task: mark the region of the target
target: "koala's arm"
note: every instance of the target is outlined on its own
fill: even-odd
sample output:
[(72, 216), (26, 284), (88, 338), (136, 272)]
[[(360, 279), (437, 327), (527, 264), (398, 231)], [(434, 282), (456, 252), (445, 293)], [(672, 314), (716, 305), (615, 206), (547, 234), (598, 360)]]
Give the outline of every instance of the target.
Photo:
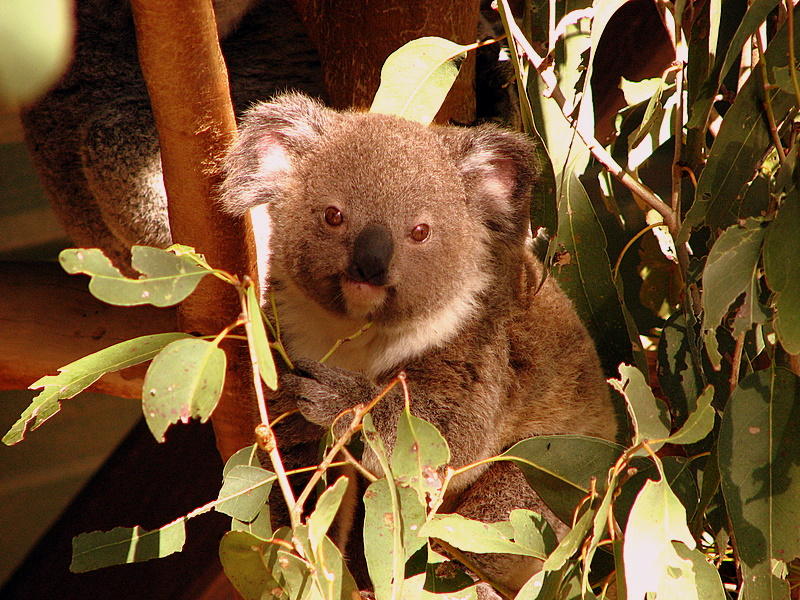
[[(458, 467), (496, 454), (503, 450), (497, 424), (500, 420), (501, 392), (497, 382), (487, 381), (479, 374), (481, 367), (468, 363), (450, 361), (443, 357), (427, 355), (425, 359), (416, 361), (405, 368), (410, 396), (411, 413), (432, 423), (445, 437), (451, 449), (451, 465)], [(381, 393), (385, 386), (374, 384), (361, 374), (307, 360), (298, 360), (295, 374), (287, 374), (282, 379), (283, 392), (293, 396), (303, 416), (310, 421), (324, 427), (330, 427), (341, 413), (359, 404), (365, 404)], [(404, 407), (404, 395), (401, 385), (396, 385), (372, 410), (373, 422), (390, 453), (395, 443), (397, 420)], [(349, 424), (352, 419), (348, 416), (336, 421), (335, 433), (340, 434)]]

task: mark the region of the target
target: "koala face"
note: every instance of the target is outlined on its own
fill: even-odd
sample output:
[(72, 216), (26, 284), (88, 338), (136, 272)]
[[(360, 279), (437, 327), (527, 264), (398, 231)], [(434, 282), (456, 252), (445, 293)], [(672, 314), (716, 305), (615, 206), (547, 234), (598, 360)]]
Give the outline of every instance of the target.
[(319, 141), (319, 145), (300, 162), (286, 193), (270, 206), (274, 229), (272, 263), (291, 276), (304, 292), (328, 310), (355, 318), (388, 324), (423, 316), (443, 308), (464, 283), (455, 274), (481, 274), (488, 255), (483, 241), (483, 226), (467, 204), (465, 186), (454, 163), (449, 160), (440, 139), (433, 131), (399, 119), (353, 114), (337, 121)]
[(528, 201), (531, 173), (528, 142), (519, 136), (493, 128), (428, 127), (396, 117), (366, 113), (336, 113), (300, 95), (288, 95), (255, 107), (245, 118), (238, 141), (228, 156), (221, 198), (227, 209), (237, 213), (259, 203), (268, 203), (272, 219), (271, 268), (278, 280), (289, 278), (308, 297), (333, 314), (389, 326), (422, 320), (448, 309), (462, 313), (489, 283), (489, 275), (501, 248), (521, 246), (528, 228)]

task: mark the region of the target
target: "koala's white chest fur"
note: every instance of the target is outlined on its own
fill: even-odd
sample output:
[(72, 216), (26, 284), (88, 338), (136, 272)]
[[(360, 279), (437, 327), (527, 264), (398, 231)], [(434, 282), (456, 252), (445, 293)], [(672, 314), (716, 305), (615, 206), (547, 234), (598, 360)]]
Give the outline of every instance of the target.
[[(463, 325), (478, 309), (478, 296), (486, 285), (486, 278), (479, 274), (467, 277), (458, 294), (441, 309), (421, 318), (392, 326), (374, 325), (353, 339), (342, 344), (326, 362), (330, 365), (362, 373), (372, 379), (401, 367), (405, 363), (450, 340), (457, 335)], [(282, 289), (275, 294), (283, 340), (291, 357), (300, 357), (318, 360), (326, 354), (338, 340), (346, 338), (359, 331), (366, 323), (332, 313), (307, 297), (289, 278), (282, 279)]]

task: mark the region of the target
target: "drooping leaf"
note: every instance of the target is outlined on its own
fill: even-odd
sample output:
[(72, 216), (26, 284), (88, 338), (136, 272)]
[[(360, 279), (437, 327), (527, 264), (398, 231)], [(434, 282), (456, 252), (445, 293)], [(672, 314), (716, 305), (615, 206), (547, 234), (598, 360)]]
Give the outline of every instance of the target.
[(696, 407), (695, 402), (704, 387), (703, 373), (698, 349), (693, 346), (697, 337), (694, 331), (687, 328), (686, 317), (683, 311), (679, 311), (670, 317), (664, 325), (658, 346), (658, 370), (659, 384), (670, 401), (670, 409), (677, 423), (683, 422)]
[(253, 344), (258, 364), (259, 372), (264, 383), (272, 390), (276, 390), (278, 385), (276, 368), (269, 344), (262, 315), (256, 294), (255, 286), (251, 285), (246, 289), (248, 317), (251, 323), (252, 338), (247, 342)]
[(607, 472), (623, 451), (622, 447), (605, 440), (575, 435), (550, 435), (536, 437), (521, 441), (501, 455), (506, 458), (517, 457), (514, 463), (522, 471), (530, 485), (561, 520), (567, 523), (571, 522), (574, 509), (580, 500), (588, 494), (592, 476), (596, 479), (597, 488), (602, 489), (607, 477)]
[(410, 41), (391, 54), (385, 61), (381, 71), (381, 82), (369, 112), (395, 115), (427, 125), (432, 121), (442, 104), (458, 74), (460, 66), (466, 55), (467, 47), (439, 37), (425, 37)]
[[(725, 596), (718, 578), (716, 587), (708, 586), (712, 593), (708, 596), (699, 596), (698, 575), (703, 578), (707, 570), (696, 571), (694, 560), (688, 560), (689, 551), (694, 550), (695, 542), (686, 524), (686, 511), (665, 480), (657, 481), (649, 480), (640, 492), (632, 509), (625, 529), (624, 552), (624, 562), (632, 568), (625, 569), (627, 596), (630, 600), (644, 600), (646, 592), (655, 592), (657, 597), (670, 598), (716, 598), (724, 600)], [(685, 545), (687, 551), (677, 551), (680, 543)], [(699, 552), (700, 560), (705, 560)]]
[[(623, 364), (619, 366), (620, 380), (610, 379), (609, 383), (622, 394), (625, 398), (634, 429), (634, 444), (646, 441), (664, 440), (669, 436), (670, 428), (669, 415), (665, 404), (654, 396), (642, 373), (635, 367)], [(657, 451), (663, 444), (663, 442), (651, 444), (651, 449)]]
[(218, 496), (215, 510), (244, 522), (249, 522), (255, 519), (267, 500), (272, 484), (275, 480), (275, 474), (259, 467), (244, 465), (238, 465), (231, 468), (224, 477), (223, 484)]
[(59, 255), (59, 260), (64, 270), (71, 274), (83, 273), (91, 276), (89, 291), (95, 297), (110, 304), (125, 306), (131, 306), (149, 304), (159, 307), (172, 306), (182, 301), (192, 293), (202, 278), (211, 272), (200, 265), (190, 256), (184, 254), (178, 255), (158, 248), (143, 246), (133, 246), (131, 266), (143, 275), (138, 280), (124, 276), (99, 249), (91, 248), (65, 249)]
[(15, 107), (29, 104), (56, 82), (69, 63), (74, 29), (73, 6), (68, 0), (31, 0), (24, 2), (4, 2), (0, 11), (0, 21), (4, 22), (0, 35), (0, 105)]
[(143, 412), (148, 425), (157, 441), (164, 442), (164, 434), (169, 426), (179, 420), (185, 423), (192, 418), (200, 418), (203, 423), (210, 417), (221, 395), (225, 377), (226, 357), (224, 351), (214, 344), (197, 338), (176, 341), (170, 344), (155, 357), (146, 374), (143, 387)]
[(728, 401), (722, 420), (718, 441), (718, 457), (722, 489), (737, 546), (744, 584), (740, 597), (744, 600), (788, 597), (788, 583), (772, 575), (771, 562), (776, 559), (787, 562), (800, 554), (800, 502), (800, 464), (797, 459), (800, 454), (800, 382), (794, 374), (781, 367), (752, 373), (742, 380)]
[(506, 536), (492, 523), (485, 523), (469, 519), (457, 514), (436, 515), (422, 526), (420, 535), (442, 540), (455, 547), (468, 552), (490, 552), (514, 554), (529, 556), (541, 559), (546, 558), (541, 548), (533, 548), (511, 540)]
[(399, 484), (409, 486), (416, 490), (421, 504), (426, 504), (426, 493), (434, 494), (441, 489), (442, 483), (438, 469), (450, 462), (450, 452), (445, 440), (436, 428), (430, 423), (412, 415), (406, 406), (398, 419), (396, 439), (391, 458), (392, 471)]
[(47, 375), (30, 385), (30, 389), (43, 388), (3, 438), (3, 444), (12, 445), (22, 441), (26, 432), (34, 430), (60, 410), (60, 400), (69, 399), (87, 388), (107, 373), (117, 371), (150, 360), (169, 344), (175, 341), (191, 337), (187, 334), (176, 332), (143, 336), (114, 345), (89, 355), (58, 369), (59, 375)]
[(690, 444), (698, 442), (707, 436), (713, 428), (715, 420), (715, 412), (711, 404), (714, 397), (714, 387), (709, 385), (705, 389), (696, 402), (697, 407), (690, 415), (682, 427), (667, 439), (667, 443), (676, 444)]
[(766, 279), (769, 286), (776, 293), (774, 301), (776, 309), (776, 313), (773, 325), (783, 347), (791, 354), (800, 354), (800, 246), (797, 242), (798, 223), (800, 225), (800, 194), (795, 190), (785, 198), (776, 218), (768, 227), (764, 247), (764, 266)]
[[(395, 579), (396, 574), (402, 576), (406, 560), (425, 544), (425, 539), (419, 536), (421, 527), (425, 520), (425, 510), (413, 488), (396, 486), (393, 491), (385, 478), (372, 483), (364, 494), (365, 515), (363, 532), (364, 538), (364, 550), (370, 575), (375, 587), (376, 598), (380, 600), (391, 597), (392, 586), (400, 587), (402, 582)], [(391, 496), (396, 492), (396, 504)]]
[(72, 560), (69, 570), (75, 574), (114, 565), (141, 562), (157, 558), (161, 558), (182, 550), (185, 540), (185, 518), (182, 517), (156, 530), (145, 530), (138, 526), (132, 528), (118, 527), (108, 531), (98, 531), (80, 534), (72, 539)]
[[(698, 180), (694, 203), (687, 214), (677, 241), (683, 243), (688, 240), (691, 229), (704, 223), (717, 228), (724, 228), (735, 222), (737, 217), (735, 210), (739, 205), (738, 200), (746, 183), (753, 178), (761, 160), (772, 142), (767, 120), (764, 116), (763, 102), (765, 93), (772, 108), (776, 122), (781, 122), (795, 103), (793, 97), (774, 85), (765, 92), (760, 73), (757, 68), (742, 86), (724, 118), (708, 156), (707, 162)], [(787, 29), (785, 25), (773, 38), (765, 53), (765, 62), (769, 80), (774, 81), (774, 70), (786, 66), (788, 61)], [(795, 18), (795, 44), (800, 52), (800, 18)], [(764, 0), (763, 5), (773, 0)]]
[(570, 259), (553, 268), (553, 274), (562, 288), (572, 301), (598, 347), (602, 349), (601, 360), (606, 372), (612, 372), (620, 362), (630, 362), (633, 357), (632, 346), (637, 352), (641, 350), (637, 331), (630, 332), (613, 278), (606, 250), (606, 238), (584, 187), (573, 173), (569, 173), (567, 183), (563, 186), (559, 203), (559, 232), (555, 244), (559, 252), (567, 252)]
[(313, 513), (309, 516), (307, 523), (309, 540), (311, 545), (312, 553), (316, 551), (327, 532), (338, 510), (348, 486), (349, 479), (345, 476), (340, 476), (334, 484), (334, 485), (326, 489), (321, 495), (317, 503)]
[[(748, 290), (755, 273), (765, 232), (758, 221), (748, 220), (743, 227), (736, 225), (725, 230), (712, 247), (703, 274), (703, 329), (707, 342), (713, 337), (716, 329), (737, 297)], [(719, 355), (709, 354), (715, 365), (719, 365)]]
[(269, 553), (277, 555), (278, 546), (269, 544), (258, 538), (246, 532), (238, 531), (230, 531), (225, 533), (220, 543), (219, 553), (224, 572), (239, 594), (246, 600), (261, 600), (266, 591), (272, 589), (281, 589), (265, 566), (268, 561), (263, 555)]
[(313, 569), (312, 574), (315, 585), (319, 592), (320, 599), (329, 600), (355, 600), (360, 598), (358, 588), (345, 563), (343, 556), (336, 546), (327, 536), (323, 536), (313, 555)]

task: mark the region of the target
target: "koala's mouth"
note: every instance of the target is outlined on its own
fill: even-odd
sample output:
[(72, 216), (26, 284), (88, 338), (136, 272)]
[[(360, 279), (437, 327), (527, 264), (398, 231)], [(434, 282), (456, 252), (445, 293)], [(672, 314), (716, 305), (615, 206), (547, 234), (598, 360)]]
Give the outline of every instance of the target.
[(387, 285), (376, 285), (366, 282), (362, 282), (356, 281), (345, 275), (340, 279), (340, 285), (343, 299), (345, 304), (346, 312), (352, 317), (362, 319), (371, 319), (374, 314), (384, 305), (389, 294)]

